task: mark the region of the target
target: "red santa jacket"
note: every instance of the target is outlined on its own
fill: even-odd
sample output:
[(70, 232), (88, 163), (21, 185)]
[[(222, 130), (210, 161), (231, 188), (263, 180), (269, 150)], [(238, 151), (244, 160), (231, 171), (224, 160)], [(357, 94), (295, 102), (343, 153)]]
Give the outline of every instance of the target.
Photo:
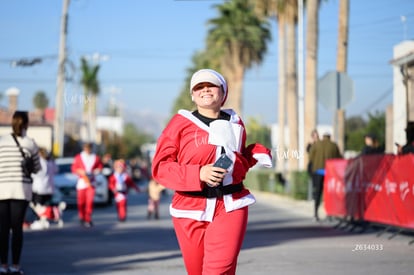
[(108, 186), (111, 191), (115, 194), (118, 192), (127, 192), (129, 188), (132, 188), (139, 192), (139, 189), (135, 183), (129, 175), (125, 172), (119, 175), (119, 174), (115, 172), (109, 178)]
[[(237, 184), (243, 181), (248, 170), (260, 159), (264, 159), (263, 155), (267, 156), (266, 160), (268, 165), (270, 157), (270, 151), (263, 146), (258, 145), (245, 147), (246, 134), (242, 120), (233, 110), (222, 110), (230, 115), (230, 121), (219, 121), (225, 125), (228, 124), (227, 129), (233, 137), (222, 141), (218, 140), (224, 135), (215, 133), (211, 128), (213, 122), (208, 126), (195, 117), (190, 111), (180, 110), (178, 114), (173, 117), (164, 130), (158, 140), (155, 154), (153, 159), (152, 168), (153, 177), (161, 184), (170, 189), (177, 191), (200, 191), (206, 186), (200, 179), (199, 173), (201, 166), (214, 163), (221, 154), (223, 147), (233, 163), (223, 181), (223, 185)], [(170, 214), (175, 217), (184, 217), (202, 221), (212, 221), (216, 202), (216, 198), (193, 197), (181, 192), (175, 192), (170, 207)], [(227, 212), (253, 204), (255, 199), (248, 189), (243, 187), (242, 191), (222, 196)], [(259, 147), (261, 150), (252, 150)], [(216, 143), (224, 143), (220, 145), (213, 144)], [(258, 154), (262, 157), (257, 158)]]
[[(83, 175), (79, 174), (78, 170), (80, 169), (85, 171), (90, 174), (94, 172), (97, 169), (102, 169), (103, 165), (100, 159), (97, 155), (93, 154), (89, 155), (89, 157), (86, 157), (86, 155), (83, 151), (81, 153), (75, 156), (74, 161), (72, 164), (71, 169), (72, 173), (77, 175), (78, 176), (77, 189), (83, 189), (89, 186), (88, 182)], [(89, 161), (89, 164), (86, 160), (86, 158), (91, 161)], [(95, 183), (92, 180), (91, 184)]]

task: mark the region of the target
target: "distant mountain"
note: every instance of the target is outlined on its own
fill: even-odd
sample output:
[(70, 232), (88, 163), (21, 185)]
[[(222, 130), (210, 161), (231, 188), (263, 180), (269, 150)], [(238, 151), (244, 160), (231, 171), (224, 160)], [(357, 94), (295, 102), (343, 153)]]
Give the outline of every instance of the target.
[(156, 139), (160, 135), (163, 129), (168, 121), (169, 117), (167, 115), (163, 114), (145, 111), (129, 110), (123, 110), (123, 116), (125, 123), (131, 123), (136, 126), (138, 130), (154, 136)]

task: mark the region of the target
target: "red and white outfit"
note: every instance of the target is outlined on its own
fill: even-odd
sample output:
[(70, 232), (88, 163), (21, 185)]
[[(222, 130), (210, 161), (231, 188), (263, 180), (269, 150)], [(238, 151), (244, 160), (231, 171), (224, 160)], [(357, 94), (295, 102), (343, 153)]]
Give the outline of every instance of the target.
[(125, 222), (127, 214), (127, 197), (128, 189), (131, 188), (135, 189), (138, 193), (140, 191), (132, 179), (127, 172), (114, 172), (109, 178), (109, 189), (113, 192), (116, 204), (118, 219)]
[(200, 180), (200, 168), (205, 165), (214, 163), (224, 150), (233, 163), (223, 180), (223, 186), (242, 184), (249, 169), (257, 163), (267, 166), (272, 166), (270, 151), (265, 147), (259, 144), (252, 144), (245, 148), (246, 134), (243, 122), (233, 110), (221, 110), (230, 115), (230, 120), (215, 120), (208, 126), (188, 111), (180, 110), (178, 114), (173, 117), (159, 138), (152, 166), (152, 174), (159, 183), (170, 189), (175, 190), (170, 209), (175, 229), (188, 274), (192, 275), (207, 274), (235, 274), (237, 259), (244, 237), (247, 224), (248, 211), (247, 207), (255, 202), (254, 196), (243, 186), (239, 192), (211, 198), (190, 195), (186, 192), (202, 191), (207, 185)]
[(76, 187), (77, 191), (77, 202), (79, 219), (83, 222), (90, 223), (92, 220), (93, 204), (95, 192), (94, 186), (95, 180), (93, 176), (88, 179), (85, 175), (79, 173), (79, 170), (83, 170), (87, 173), (85, 174), (94, 175), (95, 171), (102, 169), (103, 165), (99, 157), (93, 153), (88, 154), (84, 151), (77, 155), (76, 155), (73, 163), (71, 169), (74, 174), (78, 175), (78, 179)]

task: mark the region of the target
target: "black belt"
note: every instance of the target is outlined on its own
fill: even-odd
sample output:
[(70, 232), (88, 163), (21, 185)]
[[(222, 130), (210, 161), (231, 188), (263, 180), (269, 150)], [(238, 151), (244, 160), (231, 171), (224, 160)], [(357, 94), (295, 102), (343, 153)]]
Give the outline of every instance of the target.
[(215, 198), (219, 197), (219, 198), (223, 197), (223, 195), (231, 194), (242, 191), (243, 189), (243, 183), (237, 183), (239, 184), (234, 184), (223, 186), (222, 185), (215, 187), (211, 187), (207, 186), (201, 191), (181, 191), (177, 192), (179, 193), (192, 196), (210, 198)]

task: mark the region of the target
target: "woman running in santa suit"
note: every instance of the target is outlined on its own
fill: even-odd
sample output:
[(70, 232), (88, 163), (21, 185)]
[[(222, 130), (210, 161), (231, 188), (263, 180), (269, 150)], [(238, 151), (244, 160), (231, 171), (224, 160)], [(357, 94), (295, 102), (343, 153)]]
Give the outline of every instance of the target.
[(93, 204), (95, 192), (95, 175), (101, 171), (103, 167), (103, 165), (100, 159), (97, 155), (92, 152), (92, 143), (85, 143), (83, 147), (83, 151), (77, 155), (76, 155), (73, 163), (71, 168), (73, 173), (77, 175), (78, 179), (76, 187), (77, 191), (77, 199), (78, 213), (81, 225), (85, 227), (92, 227), (93, 225), (92, 220)]
[[(176, 234), (188, 275), (213, 274), (235, 274), (239, 254), (245, 234), (248, 217), (248, 206), (255, 202), (255, 197), (243, 186), (243, 181), (249, 169), (258, 162), (265, 166), (271, 167), (271, 159), (270, 150), (260, 144), (252, 144), (245, 147), (246, 133), (242, 120), (233, 110), (221, 108), (227, 97), (227, 84), (222, 74), (210, 69), (202, 69), (193, 74), (190, 86), (190, 92), (197, 109), (193, 111), (181, 110), (171, 119), (158, 140), (152, 166), (152, 172), (155, 179), (161, 184), (170, 189), (175, 190), (170, 209)], [(230, 167), (222, 168), (214, 165), (215, 161), (224, 154), (230, 161)]]

